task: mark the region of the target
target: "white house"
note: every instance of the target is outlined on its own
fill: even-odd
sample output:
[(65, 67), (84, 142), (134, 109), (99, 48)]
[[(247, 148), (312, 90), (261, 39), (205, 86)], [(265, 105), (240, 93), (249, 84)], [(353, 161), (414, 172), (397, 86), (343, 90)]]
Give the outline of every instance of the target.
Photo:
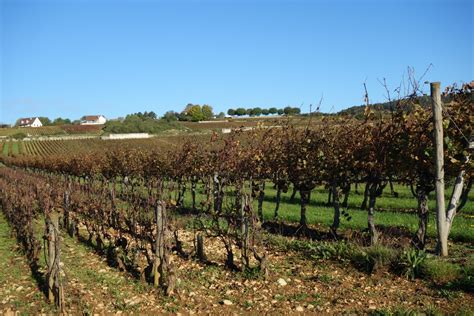
[(86, 115), (88, 116), (83, 116), (81, 119), (81, 125), (101, 125), (106, 123), (107, 119), (102, 115)]
[(32, 118), (20, 118), (18, 121), (18, 126), (23, 127), (39, 127), (43, 126), (43, 125), (37, 116)]

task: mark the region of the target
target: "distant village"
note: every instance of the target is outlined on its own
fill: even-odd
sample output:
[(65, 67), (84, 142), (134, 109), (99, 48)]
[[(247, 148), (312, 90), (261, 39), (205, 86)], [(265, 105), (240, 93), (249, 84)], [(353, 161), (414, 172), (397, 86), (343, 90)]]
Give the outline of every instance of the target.
[[(31, 127), (35, 128), (44, 126), (50, 124), (46, 124), (46, 119), (50, 123), (49, 119), (45, 118), (37, 117), (31, 117), (27, 118), (19, 118), (14, 126), (21, 127)], [(78, 123), (81, 125), (102, 125), (107, 122), (107, 118), (102, 115), (84, 115)], [(64, 123), (70, 123), (69, 119), (68, 121), (64, 120)], [(5, 125), (1, 127), (8, 127), (10, 126), (3, 124)]]

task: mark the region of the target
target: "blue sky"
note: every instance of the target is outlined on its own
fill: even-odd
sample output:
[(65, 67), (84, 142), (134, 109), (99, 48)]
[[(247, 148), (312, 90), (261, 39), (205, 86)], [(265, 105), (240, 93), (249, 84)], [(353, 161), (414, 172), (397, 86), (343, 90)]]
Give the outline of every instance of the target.
[(392, 89), (396, 88), (407, 74), (407, 66), (413, 66), (417, 75), (421, 75), (429, 65), (433, 64), (425, 79), (444, 84), (473, 80), (473, 1), (450, 0), (440, 1), (219, 1), (94, 1), (80, 0), (46, 1), (0, 0), (0, 121), (12, 123), (19, 117), (35, 115), (76, 119), (86, 114), (103, 114), (111, 118), (139, 111), (154, 111), (160, 115), (169, 110), (181, 111), (187, 103), (210, 104), (216, 112), (238, 107), (302, 106), (306, 112), (310, 103), (316, 104), (323, 95), (322, 111), (328, 112), (363, 103), (363, 84), (366, 80), (371, 100), (385, 101), (384, 90), (377, 79), (385, 78)]

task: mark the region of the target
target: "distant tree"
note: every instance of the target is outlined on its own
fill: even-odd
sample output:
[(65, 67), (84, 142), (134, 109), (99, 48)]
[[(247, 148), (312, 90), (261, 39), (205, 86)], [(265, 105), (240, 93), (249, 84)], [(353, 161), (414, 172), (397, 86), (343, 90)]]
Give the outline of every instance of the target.
[(295, 108), (292, 108), (292, 114), (297, 115), (299, 115), (301, 113), (301, 109), (297, 107), (293, 107)]
[(183, 112), (186, 113), (195, 105), (191, 103), (188, 103), (185, 108)]
[(242, 108), (237, 108), (235, 112), (236, 115), (238, 116), (242, 116), (247, 114), (247, 113), (246, 109)]
[(196, 121), (201, 121), (205, 119), (202, 109), (200, 105), (193, 105), (189, 110), (187, 113), (187, 114), (191, 119), (191, 121), (198, 122)]
[(139, 117), (141, 119), (147, 119), (145, 118), (153, 119), (157, 120), (157, 116), (155, 112), (151, 111), (150, 112), (144, 111), (146, 112), (139, 112), (131, 114), (129, 115), (133, 115)]
[(179, 113), (172, 111), (168, 111), (163, 115), (162, 119), (168, 121), (166, 122), (170, 122), (178, 120), (179, 114)]
[(178, 114), (178, 120), (181, 121), (191, 121), (191, 117), (186, 114), (183, 112), (182, 112)]
[(266, 116), (269, 115), (269, 109), (262, 109), (262, 114)]
[(195, 122), (213, 118), (214, 116), (213, 112), (212, 107), (208, 105), (203, 105), (202, 107), (200, 106), (201, 105), (188, 103), (183, 111), (178, 115), (178, 119), (181, 121), (193, 121)]
[(278, 113), (278, 109), (274, 107), (270, 107), (268, 111), (270, 112), (268, 113), (273, 115)]
[(202, 113), (203, 116), (205, 120), (212, 119), (214, 116), (213, 110), (211, 106), (204, 104), (201, 109)]
[(292, 113), (292, 107), (288, 106), (284, 108), (283, 111), (285, 115), (291, 115)]
[(52, 125), (62, 125), (71, 124), (71, 120), (66, 118), (67, 119), (64, 119), (60, 117), (59, 117), (55, 119), (54, 119), (52, 123)]
[(48, 126), (52, 125), (51, 120), (47, 117), (38, 117), (41, 122), (43, 126)]
[(252, 108), (248, 108), (250, 109), (246, 109), (246, 113), (244, 114), (251, 116), (252, 114)]
[(234, 109), (229, 109), (227, 112), (228, 115), (232, 116), (236, 115), (236, 110)]
[(278, 108), (277, 113), (280, 115), (284, 114), (284, 110), (283, 109), (279, 109)]
[[(185, 109), (179, 114), (178, 119), (181, 121), (191, 121), (192, 119), (191, 114), (190, 114), (192, 110), (195, 105), (191, 103), (188, 103), (185, 107)], [(195, 109), (194, 111), (196, 111)]]
[(224, 112), (220, 112), (217, 116), (217, 118), (221, 118), (219, 119), (225, 118), (225, 113)]
[(260, 107), (256, 107), (256, 108), (251, 109), (250, 114), (252, 116), (260, 116), (262, 113), (262, 109)]
[(157, 116), (155, 112), (154, 111), (150, 111), (149, 113), (148, 111), (147, 117), (151, 118), (152, 119), (157, 119)]
[[(111, 120), (107, 121), (104, 127), (104, 131), (110, 133), (159, 133), (165, 130), (172, 128), (176, 128), (176, 125), (170, 124), (165, 119), (159, 120), (154, 119), (150, 113), (135, 113), (127, 115), (124, 120)], [(167, 117), (171, 120), (176, 120), (176, 113), (172, 111), (169, 111)]]

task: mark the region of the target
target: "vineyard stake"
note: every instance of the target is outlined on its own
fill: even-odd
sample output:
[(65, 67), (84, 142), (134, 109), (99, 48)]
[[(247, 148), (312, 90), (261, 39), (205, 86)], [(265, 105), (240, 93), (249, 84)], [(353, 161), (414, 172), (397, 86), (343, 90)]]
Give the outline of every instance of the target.
[(435, 164), (436, 172), (435, 176), (436, 198), (436, 213), (438, 237), (438, 252), (440, 256), (448, 256), (447, 240), (448, 234), (446, 223), (445, 200), (444, 165), (443, 130), (443, 125), (442, 108), (440, 88), (440, 82), (432, 82), (430, 85), (434, 127), (435, 155)]

